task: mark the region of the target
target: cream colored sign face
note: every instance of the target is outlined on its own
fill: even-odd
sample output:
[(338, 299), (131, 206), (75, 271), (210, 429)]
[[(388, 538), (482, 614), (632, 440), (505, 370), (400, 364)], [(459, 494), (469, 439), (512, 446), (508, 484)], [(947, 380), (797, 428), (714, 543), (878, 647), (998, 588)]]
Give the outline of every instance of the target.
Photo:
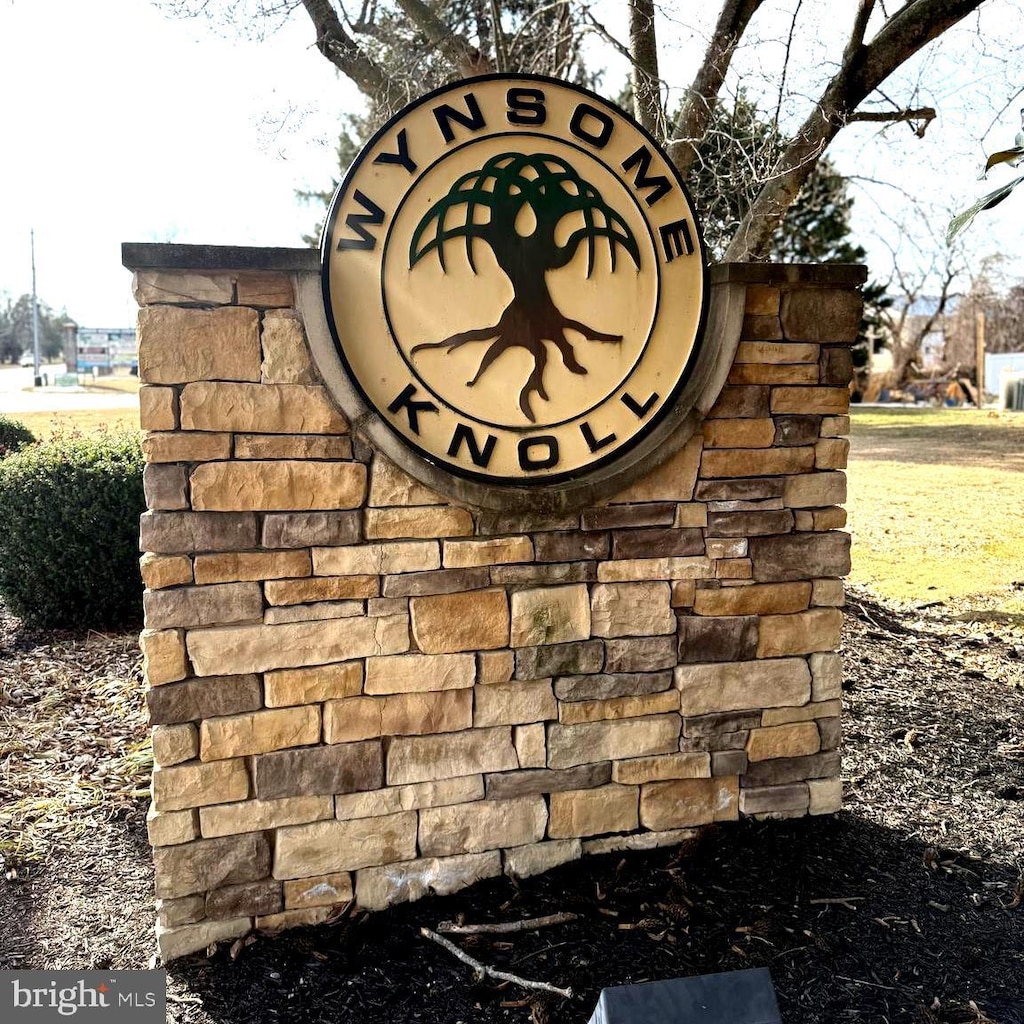
[(553, 484), (627, 455), (671, 406), (693, 363), (702, 325), (706, 286), (702, 244), (691, 204), (669, 161), (650, 138), (620, 111), (594, 95), (553, 79), (494, 76), (460, 83), (418, 101), (395, 118), (365, 147), (334, 198), (324, 238), (324, 292), (328, 318), (339, 357), (362, 397), (403, 441), (432, 463), (459, 475), (490, 483)]

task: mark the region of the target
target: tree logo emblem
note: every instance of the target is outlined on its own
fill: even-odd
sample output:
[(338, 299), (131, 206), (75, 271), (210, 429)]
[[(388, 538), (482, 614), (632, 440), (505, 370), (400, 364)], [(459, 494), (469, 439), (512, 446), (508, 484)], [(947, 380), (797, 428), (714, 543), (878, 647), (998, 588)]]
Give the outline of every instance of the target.
[(679, 400), (699, 349), (707, 291), (703, 246), (691, 203), (667, 156), (629, 117), (596, 95), (555, 80), (523, 76), (486, 76), (447, 87), (412, 104), (381, 129), (360, 154), (333, 198), (322, 245), (324, 306), (334, 348), (316, 357), (325, 380), (351, 418), (409, 471), (442, 490), (484, 505), (501, 506), (503, 495), (562, 495), (580, 489), (596, 472), (610, 489), (617, 473), (656, 444), (660, 423), (678, 415)]

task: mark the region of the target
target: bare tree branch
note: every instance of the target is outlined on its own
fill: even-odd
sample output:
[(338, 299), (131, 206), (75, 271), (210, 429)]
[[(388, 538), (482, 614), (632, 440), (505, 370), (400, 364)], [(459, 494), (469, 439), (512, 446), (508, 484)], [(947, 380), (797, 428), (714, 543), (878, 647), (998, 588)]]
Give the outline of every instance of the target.
[(914, 132), (917, 137), (923, 138), (929, 125), (937, 116), (936, 110), (931, 107), (921, 107), (891, 111), (856, 111), (848, 116), (847, 123), (858, 122), (883, 122), (888, 123), (911, 122), (920, 122), (914, 128)]
[(463, 77), (472, 77), (494, 71), (493, 65), (480, 51), (438, 18), (430, 8), (421, 0), (397, 0), (399, 7), (424, 33), (433, 45), (439, 49), (451, 65), (453, 69)]
[(663, 126), (663, 119), (659, 79), (657, 45), (655, 29), (653, 0), (630, 0), (630, 19), (629, 24), (634, 102), (634, 114), (638, 122), (653, 135), (659, 135)]
[(381, 96), (390, 97), (392, 92), (390, 79), (357, 44), (345, 30), (330, 0), (302, 0), (302, 4), (316, 29), (316, 45), (322, 55), (356, 84), (360, 91), (369, 97)]

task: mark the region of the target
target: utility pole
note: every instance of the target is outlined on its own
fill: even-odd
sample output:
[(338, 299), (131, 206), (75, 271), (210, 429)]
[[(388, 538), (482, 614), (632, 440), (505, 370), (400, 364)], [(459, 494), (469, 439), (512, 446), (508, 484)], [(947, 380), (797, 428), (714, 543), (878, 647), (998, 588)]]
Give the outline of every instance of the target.
[(34, 228), (30, 229), (31, 253), (32, 296), (34, 375), (34, 386), (38, 387), (42, 385), (38, 319), (38, 306), (36, 286), (36, 273), (34, 239)]
[(978, 398), (978, 408), (982, 407), (984, 403), (985, 375), (985, 368), (984, 364), (986, 343), (985, 338), (986, 317), (983, 310), (976, 313), (975, 322), (976, 368), (976, 382)]

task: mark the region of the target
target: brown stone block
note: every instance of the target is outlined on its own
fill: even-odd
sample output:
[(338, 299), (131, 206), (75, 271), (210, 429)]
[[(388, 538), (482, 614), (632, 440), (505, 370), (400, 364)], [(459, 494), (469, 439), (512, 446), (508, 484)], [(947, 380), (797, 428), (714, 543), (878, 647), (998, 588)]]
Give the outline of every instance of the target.
[(820, 433), (822, 437), (829, 438), (842, 437), (850, 434), (850, 419), (849, 415), (842, 415), (838, 416), (827, 416), (822, 419)]
[(368, 658), (366, 662), (366, 678), (364, 692), (369, 695), (379, 695), (416, 692), (440, 691), (473, 687), (476, 668), (473, 654), (459, 654), (426, 655), (414, 654)]
[(256, 517), (250, 513), (238, 514), (151, 511), (140, 516), (140, 551), (170, 554), (253, 549), (256, 545)]
[(211, 310), (174, 308), (170, 306), (151, 306), (140, 310), (138, 318), (139, 379), (148, 384), (170, 384), (197, 381), (259, 381), (261, 357), (259, 339), (259, 319), (256, 310), (227, 306)]
[(259, 711), (230, 716), (206, 719), (200, 723), (200, 759), (210, 761), (263, 753), (284, 748), (309, 745), (320, 741), (320, 706), (298, 706), (286, 708)]
[(820, 750), (820, 739), (816, 722), (802, 722), (756, 729), (751, 731), (746, 749), (748, 760), (753, 763), (776, 758), (792, 758), (815, 754)]
[(575, 767), (557, 770), (543, 768), (490, 774), (486, 776), (486, 794), (488, 799), (495, 800), (572, 790), (581, 790), (605, 786), (611, 779), (611, 762), (582, 764)]
[(757, 653), (758, 658), (767, 658), (834, 650), (838, 647), (843, 617), (842, 612), (835, 608), (821, 608), (790, 615), (771, 615), (761, 617)]
[(745, 786), (755, 787), (760, 786), (781, 785), (818, 778), (838, 777), (840, 772), (840, 756), (836, 750), (803, 757), (776, 759), (750, 764), (744, 779)]
[(788, 510), (708, 512), (708, 537), (746, 537), (789, 533), (793, 530), (794, 524), (793, 513)]
[(672, 593), (671, 604), (674, 609), (692, 607), (695, 599), (696, 591), (696, 580), (678, 580), (672, 582)]
[(719, 419), (705, 420), (703, 424), (704, 449), (733, 448), (768, 448), (774, 443), (775, 431), (774, 421), (769, 418), (762, 419)]
[(746, 288), (745, 305), (745, 313), (752, 315), (777, 315), (780, 308), (781, 292), (778, 287), (761, 284), (748, 284)]
[(612, 535), (612, 558), (617, 559), (632, 559), (657, 557), (702, 555), (704, 551), (703, 535), (700, 529), (679, 530), (672, 528), (649, 528), (615, 531)]
[(139, 640), (143, 658), (143, 675), (146, 683), (153, 687), (183, 679), (188, 673), (184, 633), (180, 630), (153, 630), (147, 629), (142, 631)]
[(612, 506), (585, 510), (581, 515), (582, 530), (587, 531), (606, 530), (619, 528), (653, 526), (670, 526), (674, 523), (676, 506), (674, 502), (646, 503), (648, 504)]
[(817, 385), (819, 381), (819, 368), (817, 363), (798, 363), (790, 364), (768, 363), (744, 363), (732, 366), (727, 379), (729, 385)]
[(509, 647), (510, 623), (507, 594), (502, 590), (496, 589), (446, 595), (414, 597), (410, 602), (413, 635), (420, 650), (426, 653), (444, 653)]
[(335, 463), (280, 460), (276, 461), (221, 462), (202, 463), (193, 470), (190, 478), (193, 509), (212, 511), (260, 511), (346, 509), (358, 507), (365, 497), (365, 467), (356, 463)]
[(820, 509), (798, 510), (795, 514), (795, 523), (797, 531), (828, 531), (841, 529), (847, 525), (847, 514), (845, 509), (837, 506), (832, 506)]
[(609, 534), (604, 532), (558, 531), (537, 534), (534, 539), (535, 560), (542, 563), (581, 560), (607, 559), (609, 551)]
[(840, 746), (842, 739), (842, 732), (841, 721), (838, 715), (834, 717), (818, 719), (816, 723), (820, 738), (820, 749), (824, 751), (835, 750)]
[(665, 714), (656, 716), (572, 725), (551, 724), (548, 728), (548, 767), (553, 768), (565, 768), (605, 760), (617, 760), (666, 753), (677, 752), (681, 720), (678, 714)]
[(707, 414), (707, 419), (727, 419), (740, 418), (763, 419), (770, 415), (769, 397), (770, 389), (766, 386), (728, 386), (723, 387), (714, 406)]
[(818, 441), (822, 417), (809, 415), (781, 415), (774, 418), (775, 428), (774, 445), (782, 447), (787, 447), (813, 445)]
[(500, 800), (486, 800), (465, 804), (420, 810), (419, 846), (422, 853), (428, 856), (449, 856), (457, 854), (481, 852), (506, 846), (519, 846), (537, 842), (544, 837), (548, 816), (547, 806), (543, 797), (537, 795)]
[(174, 682), (147, 690), (146, 698), (152, 725), (164, 725), (248, 712), (260, 709), (262, 705), (262, 694), (259, 678), (255, 675), (219, 676), (188, 679), (181, 682)]
[(152, 776), (154, 808), (160, 812), (245, 800), (249, 792), (248, 774), (243, 759), (208, 763), (195, 761), (187, 762), (171, 767), (155, 769)]
[(852, 344), (856, 339), (863, 309), (863, 300), (859, 291), (826, 289), (801, 289), (787, 292), (782, 296), (781, 317), (785, 337), (792, 341), (814, 341)]
[(257, 583), (232, 583), (198, 587), (182, 587), (166, 590), (143, 592), (143, 602), (147, 628), (156, 629), (218, 625), (224, 625), (262, 619), (263, 601), (261, 589)]
[(173, 511), (189, 508), (187, 485), (188, 474), (186, 466), (166, 464), (154, 464), (150, 462), (143, 468), (143, 484), (147, 509)]
[(236, 293), (236, 302), (240, 305), (262, 307), (286, 307), (294, 305), (294, 293), (289, 275), (283, 273), (267, 271), (248, 271), (237, 274), (235, 281)]
[(193, 561), (187, 556), (166, 556), (147, 553), (140, 558), (140, 571), (145, 586), (150, 590), (155, 590), (193, 583)]
[(322, 601), (361, 600), (378, 596), (380, 584), (378, 575), (366, 576), (321, 576), (267, 582), (263, 590), (269, 605), (291, 605)]
[(672, 636), (637, 638), (615, 638), (606, 641), (606, 672), (614, 673), (656, 672), (662, 670), (674, 668), (676, 661), (676, 642)]
[(600, 672), (604, 662), (604, 645), (598, 639), (580, 642), (539, 646), (522, 647), (515, 651), (515, 674), (517, 679), (530, 679), (547, 678), (559, 675), (579, 675)]
[(471, 535), (473, 531), (473, 518), (468, 510), (449, 506), (419, 506), (407, 508), (371, 508), (365, 512), (366, 539), (425, 538), (444, 538)]
[[(482, 684), (503, 683), (511, 680), (515, 672), (516, 655), (512, 650), (505, 651), (491, 651), (479, 652), (475, 655), (476, 663), (476, 682)], [(534, 678), (545, 673), (538, 673), (528, 678)]]
[(445, 569), (392, 575), (388, 575), (383, 582), (383, 592), (385, 597), (415, 597), (448, 594), (466, 591), (484, 589), (490, 586), (490, 575), (486, 567), (465, 569)]
[(711, 502), (732, 501), (743, 501), (748, 502), (769, 500), (782, 497), (784, 486), (784, 480), (777, 478), (762, 478), (745, 479), (702, 480), (697, 484), (696, 495), (699, 500)]
[(678, 660), (680, 664), (719, 662), (737, 662), (751, 660), (757, 656), (758, 646), (758, 620), (756, 616), (733, 616), (723, 617), (683, 616), (678, 619)]
[(554, 839), (590, 836), (613, 832), (627, 832), (636, 830), (639, 824), (638, 813), (639, 787), (616, 784), (609, 784), (596, 789), (590, 789), (552, 793), (550, 800), (550, 820), (547, 834)]
[(716, 738), (730, 733), (745, 732), (762, 725), (762, 711), (755, 711), (714, 713), (684, 719), (684, 735), (688, 738)]
[(525, 536), (444, 541), (444, 568), (465, 568), (513, 563), (529, 562), (533, 560), (533, 544), (529, 537)]
[(174, 431), (166, 433), (147, 433), (142, 440), (142, 449), (145, 460), (149, 463), (201, 462), (231, 458), (232, 438), (229, 433), (211, 433)]
[(819, 470), (837, 470), (846, 469), (850, 445), (848, 440), (844, 438), (838, 439), (821, 439), (815, 445), (815, 468)]
[(249, 915), (278, 913), (283, 907), (283, 896), (281, 883), (267, 880), (224, 887), (210, 892), (206, 895), (205, 910), (208, 919), (217, 920)]
[(811, 594), (811, 584), (807, 582), (774, 584), (758, 584), (710, 589), (702, 589), (696, 592), (693, 609), (698, 615), (721, 616), (735, 616), (795, 613), (805, 611), (809, 605)]
[(252, 919), (246, 916), (222, 921), (203, 921), (178, 927), (163, 927), (158, 924), (156, 931), (157, 947), (162, 962), (166, 964), (187, 954), (207, 949), (212, 945), (244, 936), (251, 929)]
[(371, 910), (378, 910), (397, 903), (417, 900), (426, 895), (446, 895), (460, 890), (482, 879), (501, 875), (501, 854), (496, 851), (437, 858), (427, 858), (379, 867), (368, 867), (357, 872), (356, 899), (359, 906)]
[(289, 384), (313, 384), (317, 381), (301, 319), (295, 310), (269, 310), (263, 315), (261, 341), (263, 359), (261, 366), (261, 380), (266, 383)]
[(790, 342), (772, 342), (740, 341), (733, 364), (818, 364), (820, 347), (815, 344), (805, 344)]
[(205, 894), (156, 901), (158, 928), (170, 929), (203, 920), (205, 916)]
[(477, 727), (526, 724), (558, 719), (558, 710), (550, 680), (518, 681), (508, 683), (487, 685), (476, 690), (472, 724)]
[(264, 674), (265, 705), (270, 708), (316, 703), (353, 696), (362, 691), (363, 673), (361, 662), (344, 662), (335, 664), (299, 669), (285, 669)]
[(772, 341), (781, 340), (783, 336), (780, 318), (776, 315), (748, 314), (744, 316), (741, 331), (741, 338), (746, 341)]
[(768, 726), (788, 724), (838, 716), (840, 712), (840, 699), (832, 699), (814, 702), (801, 707), (766, 709), (762, 715), (762, 726)]
[[(805, 475), (787, 478), (784, 493), (784, 501), (787, 507), (794, 508), (819, 507), (844, 504), (847, 496), (846, 475), (840, 472), (816, 472)], [(801, 451), (805, 449), (791, 449)]]
[(822, 579), (813, 581), (811, 606), (833, 606), (842, 607), (845, 603), (845, 592), (843, 581), (838, 579)]
[(555, 692), (558, 699), (565, 701), (592, 701), (662, 692), (672, 685), (672, 672), (658, 672), (600, 674), (560, 677), (555, 682)]
[(204, 382), (185, 385), (180, 396), (180, 417), (183, 430), (222, 431), (250, 434), (276, 434), (315, 435), (348, 433), (348, 424), (332, 403), (325, 388), (319, 385), (284, 385), (265, 383)]
[(698, 434), (649, 473), (618, 493), (610, 501), (614, 503), (635, 503), (669, 501), (689, 501), (692, 497), (701, 457), (702, 437)]
[(361, 514), (357, 511), (277, 513), (265, 516), (263, 520), (262, 543), (265, 548), (297, 548), (319, 546), (338, 546), (356, 543), (361, 539)]
[(816, 534), (795, 534), (784, 536), (750, 538), (749, 547), (753, 568), (753, 579), (760, 581), (787, 581), (804, 580), (814, 577), (846, 575), (850, 569), (850, 536), (836, 531)]
[(709, 824), (715, 822), (736, 820), (738, 816), (739, 783), (736, 777), (712, 777), (714, 778), (686, 779), (651, 783), (642, 785), (639, 808), (640, 822), (648, 829), (661, 830)]
[(822, 385), (837, 386), (848, 386), (853, 378), (854, 369), (852, 355), (847, 346), (833, 348), (823, 348), (821, 352), (820, 367), (821, 381)]
[(571, 532), (579, 530), (580, 524), (579, 514), (552, 515), (527, 511), (521, 513), (480, 510), (477, 514), (477, 533), (481, 536), (516, 534), (540, 534), (544, 532)]
[(349, 437), (335, 435), (235, 434), (234, 455), (236, 459), (257, 460), (271, 460), (275, 459), (296, 460), (306, 459), (342, 461), (352, 459), (352, 443)]
[(656, 582), (635, 583), (601, 583), (594, 586), (591, 595), (591, 630), (594, 636), (606, 637), (661, 635), (675, 632), (675, 617), (671, 607), (671, 589), (668, 583)]
[(354, 890), (351, 875), (347, 871), (308, 878), (287, 881), (283, 882), (284, 906), (290, 909), (303, 909), (313, 907), (323, 907), (346, 903), (354, 898)]
[(255, 795), (262, 801), (302, 795), (343, 794), (377, 789), (383, 785), (383, 751), (380, 741), (364, 742), (312, 747), (263, 754), (254, 758), (253, 765)]
[(752, 564), (749, 558), (734, 558), (732, 559), (719, 559), (715, 564), (715, 577), (719, 580), (748, 580), (752, 578)]
[(744, 750), (724, 750), (711, 752), (711, 772), (714, 777), (729, 776), (739, 776), (744, 775), (747, 769), (748, 761)]
[(651, 757), (637, 758), (615, 762), (612, 767), (612, 776), (615, 782), (632, 785), (662, 781), (711, 777), (711, 755), (707, 753), (678, 753)]
[(562, 724), (570, 725), (607, 720), (616, 720), (661, 714), (679, 710), (679, 694), (673, 688), (653, 694), (637, 696), (628, 696), (588, 702), (564, 702), (559, 705), (557, 717)]
[(746, 788), (740, 793), (740, 811), (745, 815), (784, 815), (789, 816), (789, 812), (806, 812), (809, 807), (809, 793), (807, 784), (803, 782), (781, 786)]
[(250, 833), (237, 836), (214, 839), (202, 839), (192, 843), (154, 850), (156, 896), (161, 899), (174, 898), (217, 889), (229, 885), (263, 880), (270, 874), (270, 851), (268, 841), (262, 833)]
[(344, 743), (383, 736), (417, 735), (456, 732), (473, 726), (473, 696), (470, 689), (426, 693), (402, 693), (379, 697), (360, 696), (326, 703), (324, 707), (324, 739), (327, 744)]
[(289, 550), (283, 551), (237, 552), (198, 555), (195, 560), (194, 572), (196, 584), (210, 584), (234, 581), (258, 581), (284, 578), (309, 576), (311, 569), (310, 554), (305, 550)]
[(395, 738), (389, 745), (387, 763), (387, 785), (398, 785), (455, 778), (460, 776), (507, 771), (518, 767), (517, 755), (512, 743), (511, 729), (506, 726), (486, 729), (474, 729), (447, 735)]
[(718, 449), (705, 452), (701, 466), (701, 475), (706, 478), (727, 477), (741, 478), (756, 475), (764, 476), (793, 474), (809, 472), (814, 466), (814, 450), (811, 446), (773, 449)]
[(748, 662), (727, 662), (715, 664), (681, 665), (675, 669), (675, 683), (681, 692), (681, 712), (687, 716), (698, 716), (716, 712), (771, 707), (784, 707), (802, 705), (810, 699), (811, 676), (804, 658), (787, 658), (768, 661)]
[(771, 397), (770, 410), (772, 414), (807, 414), (840, 415), (845, 414), (849, 407), (850, 395), (847, 388), (819, 387), (794, 387), (780, 386), (771, 388)]

